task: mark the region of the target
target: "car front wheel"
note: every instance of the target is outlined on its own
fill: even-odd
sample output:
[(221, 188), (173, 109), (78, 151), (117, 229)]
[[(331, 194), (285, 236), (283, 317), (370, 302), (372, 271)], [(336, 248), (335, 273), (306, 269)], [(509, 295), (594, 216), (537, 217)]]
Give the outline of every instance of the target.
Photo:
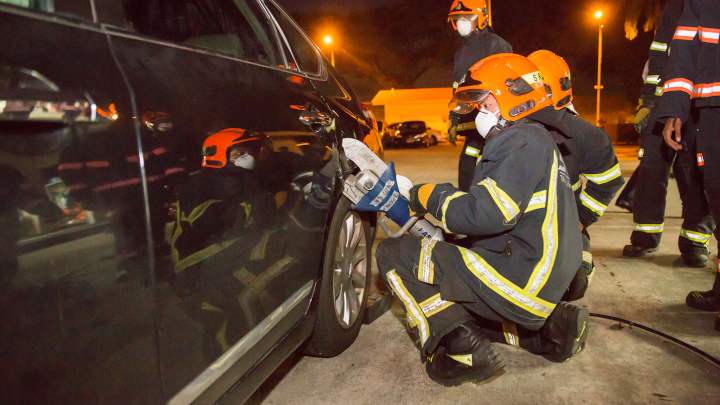
[(318, 310), (313, 333), (306, 348), (308, 354), (320, 357), (332, 357), (341, 353), (353, 343), (359, 332), (367, 305), (371, 266), (371, 255), (370, 224), (362, 219), (358, 212), (350, 210), (351, 202), (344, 195), (338, 204), (332, 219), (325, 251), (323, 273), (319, 289)]

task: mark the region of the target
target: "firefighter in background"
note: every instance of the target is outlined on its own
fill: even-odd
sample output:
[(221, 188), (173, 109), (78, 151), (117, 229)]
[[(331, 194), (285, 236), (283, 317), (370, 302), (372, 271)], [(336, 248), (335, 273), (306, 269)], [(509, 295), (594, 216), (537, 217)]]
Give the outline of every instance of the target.
[(587, 337), (588, 310), (560, 301), (582, 262), (582, 247), (575, 200), (562, 158), (551, 136), (542, 126), (526, 119), (529, 114), (549, 105), (537, 67), (524, 56), (505, 54), (487, 58), (473, 66), (451, 101), (450, 108), (461, 114), (480, 108), (476, 120), (477, 130), (487, 143), (468, 194), (448, 184), (417, 184), (410, 191), (410, 209), (420, 214), (432, 213), (448, 232), (466, 234), (473, 244), (470, 249), (409, 235), (383, 241), (378, 247), (376, 257), (380, 273), (404, 306), (411, 326), (420, 338), (423, 354), (429, 356), (426, 366), (427, 373), (436, 383), (451, 386), (467, 381), (480, 382), (493, 376), (505, 366), (478, 323), (486, 320), (520, 326), (533, 333), (522, 337), (514, 328), (505, 331), (518, 344), (553, 361), (564, 362), (581, 351)]
[(254, 171), (261, 156), (270, 152), (270, 147), (264, 136), (241, 129), (226, 129), (207, 138), (203, 145), (203, 169), (184, 186), (179, 195), (177, 220), (171, 243), (176, 278), (175, 291), (183, 300), (189, 314), (204, 324), (203, 352), (208, 360), (213, 360), (229, 348), (246, 325), (237, 325), (229, 320), (243, 318), (232, 314), (240, 310), (237, 299), (244, 286), (233, 274), (234, 270), (243, 269), (245, 276), (258, 271), (249, 267), (251, 250), (264, 235), (259, 230), (270, 220), (275, 203), (272, 197), (262, 188)]
[[(601, 217), (616, 194), (625, 182), (609, 135), (602, 129), (578, 117), (572, 103), (572, 85), (569, 67), (563, 58), (547, 50), (541, 50), (527, 56), (539, 69), (544, 81), (546, 90), (553, 103), (553, 107), (548, 107), (531, 115), (530, 118), (549, 124), (551, 128), (566, 128), (573, 136), (558, 145), (564, 159), (575, 195), (583, 243), (583, 264), (562, 300), (571, 301), (582, 298), (592, 279), (594, 268), (588, 228)], [(581, 175), (588, 180), (584, 190)]]
[[(669, 59), (667, 76), (663, 89), (663, 94), (658, 103), (656, 117), (660, 122), (665, 121), (662, 133), (665, 143), (676, 152), (685, 151), (688, 146), (687, 139), (690, 134), (695, 134), (697, 165), (699, 169), (698, 180), (704, 182), (704, 190), (709, 200), (712, 213), (716, 223), (720, 221), (720, 180), (717, 175), (720, 171), (720, 96), (717, 90), (720, 79), (720, 68), (717, 63), (720, 58), (720, 49), (718, 45), (718, 32), (720, 32), (720, 2), (708, 0), (686, 0), (672, 43), (672, 52)], [(708, 311), (720, 311), (720, 259), (718, 259), (716, 276), (712, 291), (691, 291), (685, 301), (690, 307)], [(720, 313), (715, 320), (715, 329), (720, 331)], [(716, 228), (713, 233), (720, 244), (720, 230)]]
[[(453, 74), (453, 94), (457, 89), (459, 84), (469, 68), (481, 60), (489, 56), (501, 53), (512, 53), (512, 48), (508, 43), (494, 33), (489, 25), (489, 10), (486, 0), (456, 0), (452, 3), (448, 18), (454, 28), (461, 37), (462, 46), (455, 52)], [(458, 184), (461, 191), (467, 192), (471, 184), (477, 163), (481, 155), (484, 141), (477, 133), (474, 120), (477, 113), (473, 112), (465, 115), (450, 112), (450, 120), (448, 132), (448, 139), (455, 146), (457, 136), (465, 136), (465, 142), (460, 157), (458, 167)]]
[(629, 245), (624, 246), (623, 255), (629, 257), (640, 257), (657, 251), (663, 231), (668, 181), (671, 168), (673, 168), (683, 207), (682, 212), (683, 222), (678, 241), (678, 247), (684, 264), (691, 267), (705, 267), (709, 254), (707, 247), (715, 225), (709, 207), (695, 159), (695, 134), (685, 137), (686, 149), (677, 151), (665, 145), (662, 136), (663, 122), (659, 121), (655, 105), (657, 98), (663, 93), (671, 41), (683, 9), (683, 0), (671, 0), (664, 8), (649, 54), (648, 75), (643, 86), (635, 119), (637, 127), (642, 128), (641, 137), (641, 148), (639, 152), (640, 164), (637, 170), (637, 181), (632, 201), (633, 227)]
[[(116, 112), (118, 118), (108, 130), (114, 132), (80, 142), (76, 139), (60, 154), (59, 175), (68, 186), (68, 194), (72, 199), (81, 203), (85, 209), (102, 212), (109, 219), (115, 242), (116, 254), (119, 260), (116, 277), (117, 281), (126, 281), (142, 276), (147, 283), (146, 265), (148, 244), (145, 223), (145, 200), (139, 197), (143, 192), (137, 141), (132, 116)], [(184, 182), (187, 175), (183, 163), (178, 160), (174, 151), (169, 145), (170, 134), (157, 128), (149, 130), (142, 128), (141, 138), (148, 195), (152, 243), (155, 250), (165, 245), (165, 227), (169, 220), (169, 207), (174, 197), (170, 186), (176, 186)], [(144, 113), (142, 119), (146, 127), (148, 122)]]

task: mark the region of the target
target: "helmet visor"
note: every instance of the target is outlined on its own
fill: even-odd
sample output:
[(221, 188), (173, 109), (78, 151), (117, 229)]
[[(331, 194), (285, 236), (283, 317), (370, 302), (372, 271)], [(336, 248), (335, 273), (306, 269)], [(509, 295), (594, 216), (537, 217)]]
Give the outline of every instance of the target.
[(491, 92), (487, 90), (477, 89), (469, 89), (467, 90), (463, 90), (457, 91), (448, 105), (449, 109), (454, 112), (460, 114), (466, 114), (471, 112), (477, 107), (475, 106), (486, 99)]
[(463, 20), (474, 21), (478, 19), (478, 15), (476, 14), (463, 14), (457, 13), (459, 14), (450, 14), (448, 17), (448, 21), (454, 21)]

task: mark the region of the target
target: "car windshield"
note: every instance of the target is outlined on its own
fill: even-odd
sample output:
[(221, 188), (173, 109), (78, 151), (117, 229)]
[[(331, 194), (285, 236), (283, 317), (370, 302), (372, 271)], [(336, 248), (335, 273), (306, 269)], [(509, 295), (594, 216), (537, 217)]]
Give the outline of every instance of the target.
[(398, 129), (401, 133), (421, 133), (426, 130), (425, 123), (421, 121), (412, 121), (410, 122), (405, 122), (401, 124)]

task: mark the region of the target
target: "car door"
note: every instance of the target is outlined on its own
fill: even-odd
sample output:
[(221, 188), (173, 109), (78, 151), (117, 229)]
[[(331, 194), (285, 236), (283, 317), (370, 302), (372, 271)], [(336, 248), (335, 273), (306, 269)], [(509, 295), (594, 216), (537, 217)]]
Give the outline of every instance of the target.
[[(306, 312), (311, 291), (318, 276), (327, 214), (331, 206), (337, 170), (337, 143), (332, 133), (316, 133), (299, 118), (314, 126), (328, 120), (327, 110), (310, 79), (324, 74), (316, 51), (314, 69), (284, 52), (282, 38), (263, 6), (253, 0), (195, 0), (142, 2), (129, 0), (97, 12), (110, 38), (109, 42), (130, 85), (138, 113), (142, 141), (150, 152), (145, 162), (149, 177), (158, 179), (148, 187), (159, 284), (160, 342), (165, 395), (175, 404), (219, 397), (274, 346)], [(213, 218), (210, 199), (186, 211), (182, 208), (201, 177), (232, 168), (201, 167), (204, 140), (223, 131), (248, 131), (265, 146), (255, 157), (254, 169), (244, 174), (241, 191), (224, 201), (230, 207), (223, 218)], [(212, 218), (218, 225), (195, 240), (186, 253), (179, 241), (196, 231), (195, 223)], [(162, 211), (167, 206), (175, 217), (175, 224)], [(152, 147), (164, 152), (154, 157)], [(188, 263), (186, 256), (198, 259)]]
[[(153, 285), (148, 256), (143, 182), (130, 93), (108, 47), (108, 39), (94, 19), (91, 1), (66, 0), (42, 1), (0, 1), (0, 201), (0, 378), (4, 381), (0, 390), (0, 404), (32, 403), (53, 404), (86, 403), (159, 403), (163, 399), (156, 339)], [(113, 189), (115, 198), (110, 198), (104, 191)]]

